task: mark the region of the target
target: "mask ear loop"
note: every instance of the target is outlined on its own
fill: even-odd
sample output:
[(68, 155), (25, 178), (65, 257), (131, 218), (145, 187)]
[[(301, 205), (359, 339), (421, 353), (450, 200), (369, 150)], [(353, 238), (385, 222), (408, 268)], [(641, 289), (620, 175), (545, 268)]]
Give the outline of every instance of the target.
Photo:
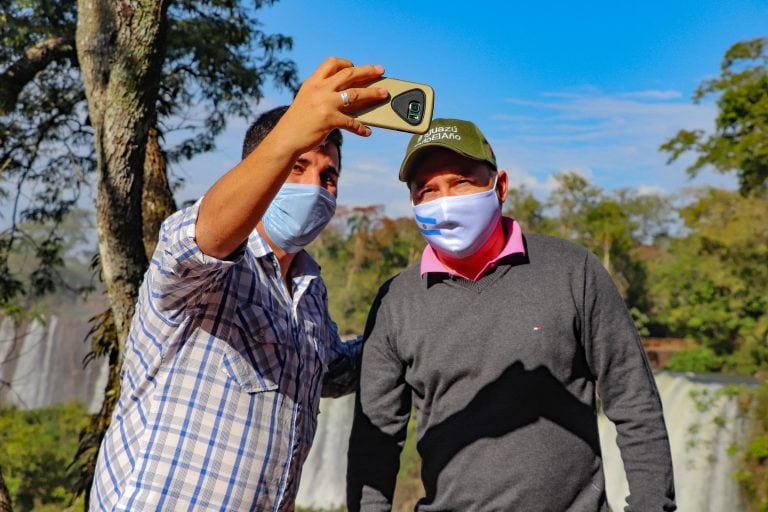
[[(499, 175), (497, 170), (496, 173), (494, 177), (494, 183), (490, 190), (493, 190), (496, 194), (498, 200), (498, 193), (496, 193), (496, 189), (498, 182), (498, 177)], [(499, 208), (501, 209), (503, 205), (503, 204), (500, 200), (499, 203)]]

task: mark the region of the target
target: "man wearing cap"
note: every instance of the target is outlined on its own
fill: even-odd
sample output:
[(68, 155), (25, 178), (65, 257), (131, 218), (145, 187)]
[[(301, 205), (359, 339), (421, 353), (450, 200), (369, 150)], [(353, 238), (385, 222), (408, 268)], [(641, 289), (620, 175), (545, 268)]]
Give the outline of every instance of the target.
[(608, 511), (597, 426), (596, 392), (607, 415), (617, 426), (618, 440), (630, 488), (627, 511), (675, 511), (672, 464), (660, 399), (634, 324), (614, 284), (596, 257), (585, 248), (553, 237), (522, 233), (519, 223), (500, 214), (507, 195), (507, 174), (498, 169), (492, 149), (479, 129), (467, 120), (435, 119), (427, 133), (411, 138), (399, 176), (409, 187), (415, 219), (428, 244), (420, 261), (383, 285), (373, 305), (366, 325), (362, 370), (349, 449), (348, 504), (350, 511), (390, 510), (401, 451), (412, 406), (418, 414), (417, 447), (422, 460), (422, 480), (426, 495), (415, 505), (418, 511), (553, 511), (590, 512)]

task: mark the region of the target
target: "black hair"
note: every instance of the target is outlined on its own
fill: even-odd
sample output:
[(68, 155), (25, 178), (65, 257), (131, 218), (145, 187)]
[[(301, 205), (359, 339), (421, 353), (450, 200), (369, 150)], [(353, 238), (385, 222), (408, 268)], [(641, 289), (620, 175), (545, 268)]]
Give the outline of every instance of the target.
[[(247, 130), (243, 141), (242, 156), (243, 160), (249, 154), (258, 146), (277, 124), (288, 109), (288, 106), (280, 106), (261, 114), (250, 126)], [(326, 141), (334, 144), (337, 148), (339, 156), (339, 165), (341, 168), (341, 149), (343, 138), (340, 129), (334, 129), (328, 136)]]

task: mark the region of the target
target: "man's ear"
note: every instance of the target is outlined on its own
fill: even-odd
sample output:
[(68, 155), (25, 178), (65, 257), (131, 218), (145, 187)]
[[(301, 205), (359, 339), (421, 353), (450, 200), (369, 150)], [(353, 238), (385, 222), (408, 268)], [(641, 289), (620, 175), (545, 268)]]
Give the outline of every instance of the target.
[(497, 175), (496, 191), (501, 205), (503, 205), (508, 195), (508, 176), (505, 170), (499, 168)]

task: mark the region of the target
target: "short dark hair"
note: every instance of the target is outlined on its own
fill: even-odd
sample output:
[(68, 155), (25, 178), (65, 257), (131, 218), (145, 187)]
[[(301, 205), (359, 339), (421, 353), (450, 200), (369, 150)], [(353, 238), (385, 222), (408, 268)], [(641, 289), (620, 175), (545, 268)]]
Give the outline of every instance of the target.
[[(261, 114), (250, 126), (247, 130), (244, 139), (242, 151), (242, 158), (244, 159), (249, 154), (258, 146), (277, 124), (288, 109), (288, 106), (280, 106)], [(334, 129), (328, 136), (326, 141), (334, 144), (337, 148), (339, 156), (339, 165), (341, 168), (341, 149), (343, 138), (340, 129)]]

